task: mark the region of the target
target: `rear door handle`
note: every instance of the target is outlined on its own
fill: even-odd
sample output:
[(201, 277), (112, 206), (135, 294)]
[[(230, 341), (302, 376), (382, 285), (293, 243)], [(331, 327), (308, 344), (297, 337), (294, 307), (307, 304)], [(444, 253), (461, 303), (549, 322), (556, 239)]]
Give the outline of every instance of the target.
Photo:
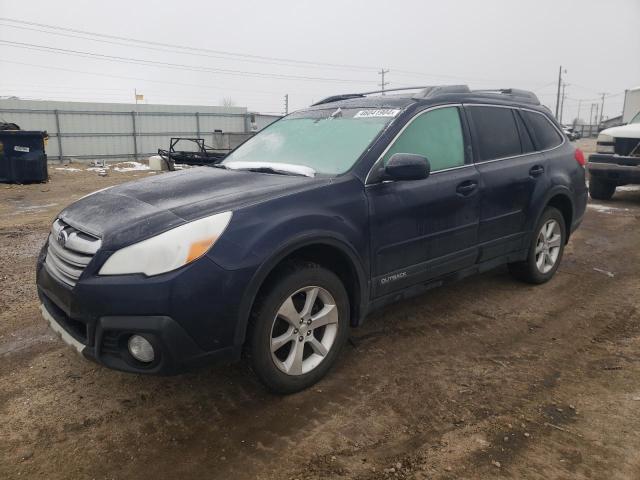
[(470, 194), (475, 190), (477, 186), (477, 182), (473, 181), (465, 181), (457, 186), (456, 191), (459, 195), (466, 196)]
[(532, 167), (529, 172), (529, 175), (533, 177), (536, 177), (540, 175), (544, 172), (544, 167), (543, 167), (539, 165), (536, 165)]

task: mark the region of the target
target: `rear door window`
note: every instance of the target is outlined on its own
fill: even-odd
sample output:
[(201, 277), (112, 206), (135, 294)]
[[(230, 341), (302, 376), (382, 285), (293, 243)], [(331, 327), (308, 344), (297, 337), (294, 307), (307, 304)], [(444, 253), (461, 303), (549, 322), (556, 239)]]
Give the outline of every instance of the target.
[(416, 116), (395, 141), (382, 158), (385, 166), (394, 153), (410, 153), (424, 156), (429, 160), (432, 172), (440, 170), (462, 166), (465, 162), (463, 133), (458, 108), (454, 107), (444, 107), (428, 111)]
[(514, 114), (511, 108), (507, 108), (484, 106), (471, 106), (466, 110), (469, 112), (473, 122), (478, 151), (478, 157), (479, 161), (485, 161), (520, 155), (522, 152), (521, 142)]
[(563, 140), (562, 137), (547, 117), (543, 114), (525, 110), (522, 112), (527, 122), (533, 131), (535, 139), (537, 150), (545, 150), (553, 148), (561, 144)]

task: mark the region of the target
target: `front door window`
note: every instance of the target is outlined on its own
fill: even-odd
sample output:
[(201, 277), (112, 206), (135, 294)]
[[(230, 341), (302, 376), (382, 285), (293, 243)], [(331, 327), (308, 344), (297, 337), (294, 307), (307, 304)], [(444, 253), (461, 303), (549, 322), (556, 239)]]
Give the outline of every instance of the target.
[(432, 172), (462, 166), (465, 162), (463, 133), (458, 108), (453, 106), (430, 110), (415, 117), (395, 141), (383, 157), (383, 163), (386, 164), (394, 153), (409, 153), (422, 155), (429, 160)]

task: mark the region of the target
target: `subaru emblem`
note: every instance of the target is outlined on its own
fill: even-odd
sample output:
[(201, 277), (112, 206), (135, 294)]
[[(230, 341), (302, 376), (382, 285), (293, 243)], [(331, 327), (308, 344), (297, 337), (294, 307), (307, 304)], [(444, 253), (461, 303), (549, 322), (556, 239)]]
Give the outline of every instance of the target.
[(68, 235), (66, 231), (62, 230), (58, 233), (57, 240), (60, 245), (60, 246), (64, 247), (68, 239)]

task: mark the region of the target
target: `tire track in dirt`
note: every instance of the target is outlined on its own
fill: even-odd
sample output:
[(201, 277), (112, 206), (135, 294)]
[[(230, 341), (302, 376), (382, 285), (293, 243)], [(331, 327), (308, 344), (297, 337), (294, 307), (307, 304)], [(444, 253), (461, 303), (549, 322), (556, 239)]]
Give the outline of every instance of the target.
[[(552, 282), (536, 288), (514, 282), (503, 269), (435, 290), (372, 315), (361, 329), (354, 331), (356, 347), (348, 346), (332, 373), (317, 386), (293, 396), (279, 397), (266, 393), (243, 364), (213, 367), (179, 377), (157, 378), (120, 374), (81, 360), (59, 343), (36, 344), (2, 355), (0, 373), (0, 477), (94, 478), (189, 477), (282, 479), (373, 478), (637, 478), (640, 446), (635, 401), (640, 346), (638, 278), (640, 229), (639, 216), (591, 211), (569, 246), (560, 272)], [(12, 290), (0, 335), (33, 330), (35, 336), (42, 324), (31, 291)], [(35, 214), (22, 232), (46, 232), (53, 212)], [(18, 263), (8, 269), (16, 282), (30, 282), (32, 265)], [(640, 213), (639, 192), (623, 192), (617, 204)], [(0, 255), (16, 239), (0, 235)], [(0, 218), (0, 232), (17, 229)], [(598, 266), (615, 273), (613, 278), (592, 270)], [(64, 203), (65, 193), (58, 190), (51, 201)], [(33, 454), (25, 461), (18, 458), (25, 449)], [(26, 254), (21, 262), (35, 262)]]

